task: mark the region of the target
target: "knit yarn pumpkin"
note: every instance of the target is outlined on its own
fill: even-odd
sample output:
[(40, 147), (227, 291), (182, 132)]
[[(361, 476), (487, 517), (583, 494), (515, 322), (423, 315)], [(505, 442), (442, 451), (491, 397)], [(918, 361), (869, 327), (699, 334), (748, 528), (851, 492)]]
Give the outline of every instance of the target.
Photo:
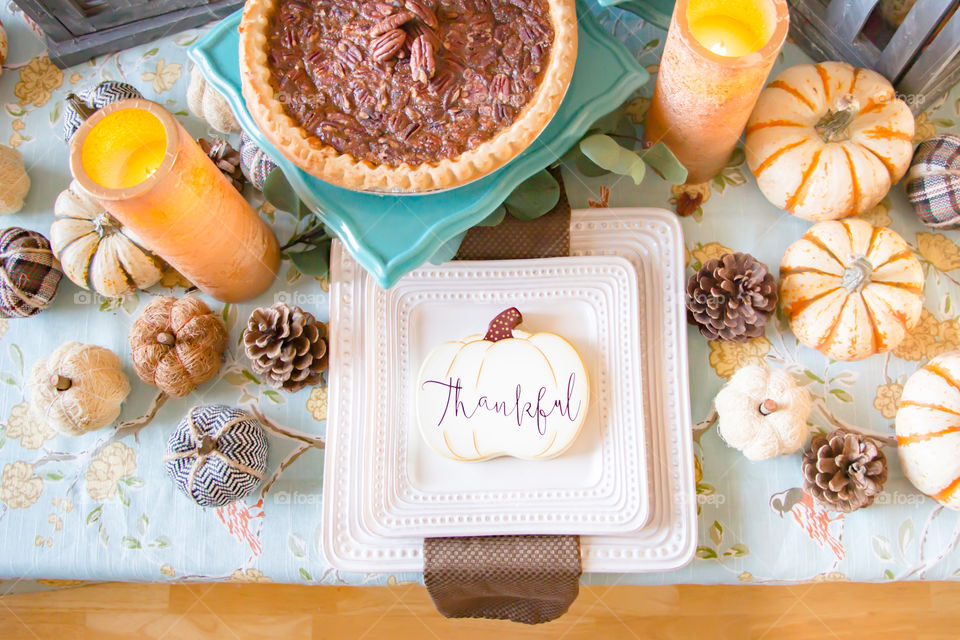
[(908, 198), (918, 218), (927, 226), (939, 229), (954, 229), (960, 227), (960, 136), (944, 134), (923, 141), (916, 149), (906, 180), (906, 190)]
[(58, 261), (54, 255), (49, 242), (44, 236), (36, 232), (12, 226), (0, 232), (0, 318), (30, 317), (47, 308), (55, 297), (63, 275)]
[(74, 436), (105, 427), (113, 423), (119, 415), (122, 403), (130, 392), (130, 386), (117, 355), (106, 348), (74, 342), (68, 342), (60, 346), (48, 357), (37, 362), (31, 371), (28, 384), (31, 393), (30, 408), (34, 416), (43, 417), (48, 424), (61, 433)]
[(0, 215), (14, 213), (22, 209), (31, 185), (30, 179), (26, 171), (23, 159), (19, 151), (11, 147), (0, 145)]
[(104, 81), (92, 87), (87, 88), (69, 96), (63, 108), (62, 125), (62, 135), (68, 143), (73, 136), (90, 114), (114, 102), (122, 100), (143, 97), (140, 91), (130, 84), (117, 81)]
[(150, 302), (132, 325), (129, 336), (134, 367), (141, 380), (159, 388), (171, 397), (180, 397), (189, 393), (197, 386), (213, 378), (220, 369), (222, 355), (228, 341), (228, 332), (220, 318), (212, 313), (207, 305), (199, 298), (187, 297), (179, 299), (172, 297), (160, 297)]
[(169, 438), (163, 460), (168, 474), (181, 492), (200, 506), (220, 507), (244, 498), (255, 490), (264, 477), (267, 463), (268, 444), (264, 430), (259, 421), (247, 412), (222, 405), (193, 407), (180, 422)]
[(239, 148), (241, 169), (248, 182), (258, 190), (262, 191), (266, 180), (269, 175), (277, 166), (254, 140), (244, 130), (240, 136)]

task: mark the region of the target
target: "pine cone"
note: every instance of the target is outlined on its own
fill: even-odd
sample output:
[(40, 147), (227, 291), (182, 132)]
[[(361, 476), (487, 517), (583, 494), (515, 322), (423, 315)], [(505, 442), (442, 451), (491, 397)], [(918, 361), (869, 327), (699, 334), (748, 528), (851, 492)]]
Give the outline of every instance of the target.
[(709, 340), (716, 340), (740, 342), (763, 335), (765, 326), (777, 305), (777, 287), (775, 279), (766, 266), (747, 253), (733, 253), (708, 261), (688, 280), (686, 302), (689, 322), (698, 326), (702, 335)]
[(294, 393), (305, 386), (315, 386), (320, 381), (321, 375), (327, 366), (327, 328), (325, 324), (316, 320), (313, 315), (295, 306), (291, 307), (278, 301), (271, 307), (256, 308), (252, 313), (242, 337), (246, 353), (252, 362), (253, 371), (262, 375), (270, 386)]
[(872, 504), (876, 496), (880, 493), (887, 478), (887, 468), (886, 459), (877, 442), (872, 438), (838, 429), (826, 436), (817, 435), (812, 438), (811, 445), (802, 455), (802, 470), (804, 478), (804, 489), (819, 503), (829, 510), (847, 513)]
[(245, 182), (245, 178), (240, 165), (240, 153), (231, 146), (224, 138), (215, 137), (210, 140), (199, 138), (198, 142), (201, 148), (221, 171), (232, 183), (236, 189), (242, 193)]

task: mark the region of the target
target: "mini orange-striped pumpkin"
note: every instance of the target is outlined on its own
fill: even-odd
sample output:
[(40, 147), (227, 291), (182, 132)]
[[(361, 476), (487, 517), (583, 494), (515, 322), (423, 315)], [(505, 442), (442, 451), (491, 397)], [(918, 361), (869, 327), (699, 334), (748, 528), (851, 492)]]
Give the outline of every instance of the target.
[(791, 245), (782, 258), (780, 269), (780, 297), (782, 309), (799, 341), (836, 360), (857, 360), (894, 349), (917, 323), (921, 315), (924, 280), (922, 266), (899, 234), (885, 227), (877, 227), (858, 219), (817, 223), (803, 237)]
[(896, 430), (899, 457), (905, 474), (914, 486), (948, 508), (960, 510), (960, 351), (954, 351), (934, 358), (910, 377), (903, 391), (896, 419)]
[(780, 73), (762, 92), (747, 125), (745, 143), (746, 158), (762, 192), (773, 204), (802, 218), (814, 221), (834, 220), (856, 214), (874, 207), (906, 172), (911, 162), (915, 122), (908, 105), (896, 97), (892, 85), (878, 73), (839, 62), (796, 65)]

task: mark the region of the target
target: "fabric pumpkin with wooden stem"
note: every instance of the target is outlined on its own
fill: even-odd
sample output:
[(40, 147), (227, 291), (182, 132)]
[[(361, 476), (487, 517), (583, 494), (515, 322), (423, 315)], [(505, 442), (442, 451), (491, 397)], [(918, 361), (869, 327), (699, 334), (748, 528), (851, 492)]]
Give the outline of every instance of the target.
[(794, 333), (800, 342), (836, 360), (857, 360), (894, 349), (919, 321), (922, 309), (924, 278), (922, 266), (899, 234), (887, 228), (874, 226), (862, 220), (852, 219), (819, 223), (808, 230), (802, 238), (790, 245), (782, 259), (780, 270), (780, 296), (782, 309)]
[(67, 189), (60, 193), (54, 205), (54, 212), (57, 217), (51, 226), (50, 237), (53, 250), (68, 278), (80, 287), (93, 290), (106, 297), (122, 297), (137, 289), (147, 288), (161, 279), (164, 262), (141, 245), (135, 235), (115, 219), (74, 180)]
[(960, 351), (953, 351), (934, 358), (911, 376), (904, 387), (896, 417), (896, 432), (900, 462), (906, 476), (915, 487), (949, 509), (960, 510)]
[(781, 72), (762, 92), (747, 124), (744, 148), (748, 164), (761, 190), (769, 201), (799, 217), (814, 221), (832, 220), (858, 214), (877, 205), (893, 185), (903, 177), (911, 162), (915, 127), (914, 117), (905, 102), (896, 98), (893, 86), (878, 73), (839, 62), (825, 62), (815, 65), (798, 65)]

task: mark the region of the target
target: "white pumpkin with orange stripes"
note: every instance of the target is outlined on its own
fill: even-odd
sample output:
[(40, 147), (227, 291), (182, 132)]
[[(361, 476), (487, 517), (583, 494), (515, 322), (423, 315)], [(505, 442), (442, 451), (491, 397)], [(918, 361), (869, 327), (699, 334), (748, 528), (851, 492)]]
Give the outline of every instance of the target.
[(775, 205), (805, 219), (815, 221), (835, 220), (867, 211), (880, 202), (892, 186), (903, 177), (911, 162), (915, 127), (914, 117), (906, 103), (896, 97), (892, 85), (879, 73), (840, 62), (796, 65), (780, 73), (762, 92), (748, 122), (744, 147), (748, 164), (765, 196)]
[(799, 341), (836, 360), (846, 361), (857, 360), (894, 349), (918, 322), (922, 311), (924, 276), (922, 266), (899, 234), (885, 227), (875, 227), (861, 219), (817, 223), (787, 249), (780, 265), (780, 293), (781, 307)]
[(960, 351), (954, 351), (934, 358), (910, 377), (903, 390), (896, 419), (896, 431), (899, 456), (904, 473), (915, 487), (949, 509), (960, 510)]

